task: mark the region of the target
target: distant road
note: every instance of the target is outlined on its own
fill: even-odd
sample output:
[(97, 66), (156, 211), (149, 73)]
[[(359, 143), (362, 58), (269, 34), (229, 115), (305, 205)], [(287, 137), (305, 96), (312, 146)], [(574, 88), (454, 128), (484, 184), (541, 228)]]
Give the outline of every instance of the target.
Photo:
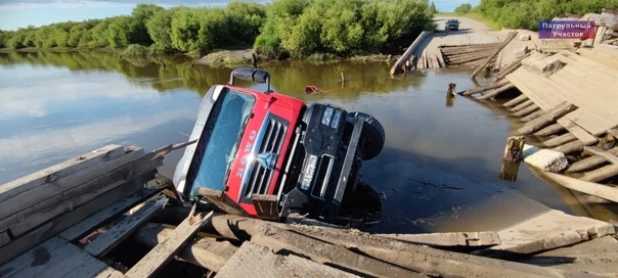
[(438, 24), (438, 30), (444, 30), (444, 26), (446, 20), (451, 19), (456, 19), (460, 21), (460, 31), (468, 31), (472, 32), (485, 31), (491, 31), (491, 28), (483, 23), (473, 19), (467, 17), (457, 16), (434, 16), (434, 22)]

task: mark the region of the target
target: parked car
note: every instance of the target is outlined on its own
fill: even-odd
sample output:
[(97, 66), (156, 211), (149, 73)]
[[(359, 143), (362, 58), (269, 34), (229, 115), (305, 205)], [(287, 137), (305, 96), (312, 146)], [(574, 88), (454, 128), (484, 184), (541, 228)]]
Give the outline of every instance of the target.
[(460, 22), (456, 19), (448, 19), (445, 23), (445, 31), (454, 30), (454, 31), (458, 31)]
[[(188, 198), (216, 204), (220, 208), (231, 206), (241, 210), (243, 214), (270, 220), (281, 220), (293, 212), (327, 222), (336, 222), (345, 199), (359, 192), (367, 192), (371, 195), (380, 196), (361, 180), (360, 171), (363, 161), (376, 157), (383, 149), (385, 142), (385, 131), (377, 119), (363, 112), (349, 112), (338, 106), (322, 103), (306, 104), (301, 100), (270, 90), (270, 76), (268, 72), (250, 67), (240, 67), (232, 71), (229, 84), (213, 86), (204, 96), (199, 109), (199, 114), (189, 139), (198, 141), (186, 149), (176, 168), (173, 180), (179, 193)], [(265, 83), (267, 88), (265, 92), (234, 86), (235, 79)], [(211, 196), (220, 196), (219, 200)]]

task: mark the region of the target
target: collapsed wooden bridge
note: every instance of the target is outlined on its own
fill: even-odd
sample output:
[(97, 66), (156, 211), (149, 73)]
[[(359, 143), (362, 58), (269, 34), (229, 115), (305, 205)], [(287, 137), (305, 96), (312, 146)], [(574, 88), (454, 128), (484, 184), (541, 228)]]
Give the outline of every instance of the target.
[[(520, 95), (502, 104), (511, 114), (526, 123), (516, 132), (520, 135), (540, 137), (542, 143), (536, 146), (561, 153), (568, 159), (569, 163), (558, 169), (545, 170), (555, 172), (564, 172), (567, 176), (549, 174), (553, 179), (567, 187), (582, 192), (618, 202), (618, 190), (611, 185), (618, 172), (618, 79), (618, 49), (612, 46), (600, 45), (594, 48), (581, 48), (576, 51), (564, 50), (555, 54), (530, 53), (498, 74), (495, 82), (465, 91), (463, 95), (481, 94), (480, 99), (491, 100), (510, 90), (521, 91)], [(597, 187), (599, 182), (607, 182), (608, 186)]]
[[(214, 277), (454, 277), (575, 277), (615, 277), (618, 273), (618, 242), (614, 226), (604, 222), (551, 210), (497, 232), (472, 232), (429, 234), (370, 234), (351, 229), (335, 227), (300, 217), (287, 218), (287, 223), (278, 223), (224, 213), (215, 207), (184, 203), (169, 180), (157, 173), (165, 154), (188, 144), (172, 145), (147, 153), (141, 148), (110, 145), (0, 186), (0, 277)], [(515, 253), (522, 262), (509, 261)], [(566, 255), (570, 263), (563, 263)]]

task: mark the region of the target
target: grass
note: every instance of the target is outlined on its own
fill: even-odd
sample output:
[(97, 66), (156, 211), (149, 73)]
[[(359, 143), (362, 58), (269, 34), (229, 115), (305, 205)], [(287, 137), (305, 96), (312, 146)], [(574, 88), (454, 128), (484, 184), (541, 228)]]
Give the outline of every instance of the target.
[(485, 18), (479, 13), (477, 12), (472, 12), (463, 14), (451, 12), (444, 12), (436, 14), (436, 16), (445, 16), (462, 17), (466, 17), (483, 23), (489, 27), (494, 30), (498, 30), (502, 29), (503, 26), (502, 26), (498, 23)]

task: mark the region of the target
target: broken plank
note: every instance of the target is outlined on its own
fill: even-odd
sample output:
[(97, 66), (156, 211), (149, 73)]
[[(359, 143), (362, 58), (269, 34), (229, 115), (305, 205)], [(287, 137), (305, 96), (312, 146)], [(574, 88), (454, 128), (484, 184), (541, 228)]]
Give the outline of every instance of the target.
[(70, 241), (72, 241), (79, 239), (110, 219), (128, 210), (137, 204), (153, 196), (162, 190), (162, 187), (156, 187), (154, 188), (144, 188), (132, 194), (108, 207), (85, 220), (62, 232), (62, 233), (58, 235)]
[(485, 85), (466, 90), (462, 95), (467, 96), (473, 95), (479, 93), (489, 90), (501, 87), (506, 85), (510, 83), (510, 81), (506, 80), (502, 80), (495, 82)]
[(587, 194), (595, 196), (618, 203), (618, 189), (609, 186), (591, 182), (580, 180), (566, 176), (552, 173), (543, 173), (560, 185), (573, 190)]
[[(124, 147), (119, 145), (109, 145), (104, 147), (83, 155), (69, 159), (63, 162), (2, 185), (0, 185), (0, 203), (3, 203), (7, 200), (21, 193), (38, 187), (44, 184), (54, 182), (58, 180), (89, 168), (100, 163), (124, 154)], [(6, 215), (4, 205), (0, 210), (0, 219)]]
[(424, 275), (372, 258), (351, 251), (342, 246), (332, 244), (318, 240), (296, 233), (266, 225), (260, 228), (258, 232), (252, 236), (251, 241), (258, 244), (268, 247), (276, 253), (284, 250), (303, 255), (320, 264), (329, 264), (334, 265), (340, 268), (346, 268), (357, 272), (376, 277), (425, 277)]
[(437, 247), (486, 247), (500, 244), (501, 241), (497, 232), (454, 232), (450, 233), (438, 233), (416, 234), (376, 234), (376, 236), (386, 237), (397, 240)]
[(522, 134), (529, 134), (538, 131), (544, 127), (555, 121), (559, 118), (577, 109), (575, 105), (565, 102), (563, 102), (551, 109), (544, 115), (525, 124), (524, 126), (517, 130), (517, 133)]
[(9, 227), (12, 234), (17, 237), (34, 228), (58, 216), (75, 209), (75, 207), (94, 199), (98, 196), (131, 180), (138, 176), (151, 171), (157, 168), (163, 164), (161, 158), (150, 161), (135, 161), (128, 164), (117, 170), (95, 178), (79, 186), (56, 195), (0, 221), (0, 227)]
[(516, 87), (511, 83), (509, 83), (492, 91), (478, 98), (485, 100), (485, 99), (489, 99), (498, 95), (501, 93)]
[(42, 242), (47, 240), (64, 230), (83, 220), (126, 196), (135, 192), (144, 186), (143, 184), (153, 179), (155, 173), (152, 171), (109, 191), (67, 213), (60, 216), (28, 232), (20, 237), (15, 239), (2, 248), (2, 252), (0, 252), (0, 265), (18, 256)]
[(618, 156), (615, 155), (611, 153), (600, 149), (595, 147), (584, 146), (583, 149), (584, 152), (600, 156), (604, 158), (608, 161), (613, 164), (618, 165)]
[(142, 224), (148, 221), (158, 212), (163, 209), (168, 200), (166, 196), (160, 195), (148, 201), (138, 210), (133, 214), (128, 216), (120, 221), (110, 229), (97, 237), (94, 241), (87, 245), (84, 249), (90, 254), (96, 257), (102, 257), (119, 244), (138, 228)]
[(303, 278), (320, 277), (327, 278), (360, 277), (335, 268), (308, 260), (295, 255), (280, 255), (274, 253), (267, 247), (247, 241), (243, 243), (236, 253), (224, 267), (217, 273), (216, 278), (252, 277), (259, 273), (259, 277), (280, 278), (286, 278), (290, 277)]
[(510, 32), (508, 36), (505, 41), (486, 58), (473, 72), (471, 76), (471, 78), (475, 78), (491, 61), (491, 60), (496, 58), (501, 51), (517, 36), (518, 32)]
[[(218, 272), (234, 254), (238, 248), (227, 241), (219, 241), (214, 238), (205, 237), (195, 241), (191, 241), (177, 253), (176, 258), (194, 265), (214, 271)], [(164, 227), (162, 224), (150, 223), (145, 223), (136, 233), (132, 235), (132, 239), (145, 246), (152, 248), (163, 242), (173, 233), (173, 229)]]
[(204, 224), (212, 215), (212, 211), (206, 215), (202, 213), (198, 213), (194, 215), (195, 204), (192, 211), (187, 218), (178, 226), (174, 230), (164, 241), (156, 246), (149, 252), (136, 264), (128, 271), (124, 275), (133, 278), (152, 277), (176, 255), (192, 236), (193, 237)]

